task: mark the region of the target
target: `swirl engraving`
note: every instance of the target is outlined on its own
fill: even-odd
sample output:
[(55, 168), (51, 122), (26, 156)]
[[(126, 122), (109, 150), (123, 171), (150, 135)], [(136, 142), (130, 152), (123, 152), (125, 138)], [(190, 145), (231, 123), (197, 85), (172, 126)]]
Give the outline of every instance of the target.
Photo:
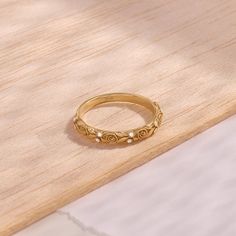
[(118, 140), (118, 138), (116, 134), (114, 133), (110, 133), (106, 132), (108, 133), (104, 133), (102, 137), (102, 141), (106, 143), (116, 143)]
[(157, 119), (155, 119), (153, 124), (155, 128), (158, 128), (159, 124), (159, 120)]
[(85, 124), (80, 120), (77, 119), (79, 118), (75, 118), (74, 121), (74, 125), (78, 132), (82, 134), (87, 135), (88, 134), (87, 125)]
[(78, 131), (82, 134), (87, 135), (87, 130), (85, 125), (81, 124), (79, 125), (77, 125), (77, 127)]
[(96, 133), (95, 129), (91, 127), (87, 127), (88, 136), (89, 135), (96, 135)]
[(140, 140), (146, 138), (147, 137), (149, 132), (148, 131), (146, 128), (143, 128), (139, 130), (138, 133), (138, 137)]

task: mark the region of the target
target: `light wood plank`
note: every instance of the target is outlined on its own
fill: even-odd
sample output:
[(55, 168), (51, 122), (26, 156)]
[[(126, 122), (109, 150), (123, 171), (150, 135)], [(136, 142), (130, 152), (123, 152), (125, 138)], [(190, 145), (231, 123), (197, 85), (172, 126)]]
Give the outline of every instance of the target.
[[(5, 1), (0, 2), (0, 92), (0, 114), (1, 118), (0, 129), (0, 235), (9, 235), (39, 219), (79, 197), (142, 164), (235, 113), (236, 109), (236, 85), (235, 81), (236, 71), (235, 63), (236, 59), (236, 1), (209, 0), (141, 1), (132, 0), (110, 1), (85, 0), (19, 1)], [(159, 102), (164, 113), (164, 124), (155, 136), (136, 145), (123, 148), (113, 148), (95, 145), (80, 139), (72, 129), (71, 120), (77, 106), (87, 98), (106, 92), (132, 92), (141, 94)], [(96, 124), (102, 126), (117, 127), (135, 125), (143, 120), (132, 111), (119, 107), (111, 107), (103, 112), (96, 111), (97, 117)]]

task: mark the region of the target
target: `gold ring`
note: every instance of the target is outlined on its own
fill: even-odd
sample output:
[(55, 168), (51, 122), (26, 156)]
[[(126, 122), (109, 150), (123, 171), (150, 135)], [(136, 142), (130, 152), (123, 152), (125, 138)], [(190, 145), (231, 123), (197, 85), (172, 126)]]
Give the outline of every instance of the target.
[[(159, 127), (161, 123), (163, 114), (160, 109), (159, 105), (147, 98), (140, 95), (124, 93), (111, 93), (109, 94), (105, 94), (94, 97), (86, 101), (80, 105), (73, 120), (75, 129), (81, 134), (95, 141), (100, 143), (113, 144), (129, 144), (141, 141), (153, 135), (154, 133)], [(98, 129), (87, 124), (82, 118), (85, 113), (97, 106), (101, 104), (108, 103), (115, 103), (113, 102), (131, 103), (140, 105), (148, 109), (152, 112), (153, 116), (150, 122), (145, 125), (141, 127), (125, 131), (111, 131)]]

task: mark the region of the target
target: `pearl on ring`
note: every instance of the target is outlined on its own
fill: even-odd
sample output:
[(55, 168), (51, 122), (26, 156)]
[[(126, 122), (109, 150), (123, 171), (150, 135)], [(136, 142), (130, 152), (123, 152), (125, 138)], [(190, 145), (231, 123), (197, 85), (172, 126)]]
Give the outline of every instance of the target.
[(95, 140), (98, 144), (101, 140), (99, 138), (96, 138)]
[(133, 138), (134, 136), (134, 132), (132, 131), (130, 132), (128, 133), (130, 134), (128, 134), (130, 138)]
[(128, 144), (129, 142), (129, 144), (133, 142), (133, 140), (132, 139), (128, 139), (127, 142)]

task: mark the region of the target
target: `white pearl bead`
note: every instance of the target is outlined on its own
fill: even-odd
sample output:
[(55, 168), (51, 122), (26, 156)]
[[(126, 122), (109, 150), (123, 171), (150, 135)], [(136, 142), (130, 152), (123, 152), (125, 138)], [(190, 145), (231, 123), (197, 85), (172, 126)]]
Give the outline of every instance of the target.
[(101, 139), (97, 138), (94, 140), (99, 143), (101, 141), (99, 140)]
[(127, 142), (128, 144), (129, 142), (129, 144), (133, 142), (133, 140), (132, 139), (128, 139)]
[(133, 138), (134, 136), (134, 132), (130, 131), (132, 132), (129, 132), (128, 136), (129, 134), (129, 137)]

